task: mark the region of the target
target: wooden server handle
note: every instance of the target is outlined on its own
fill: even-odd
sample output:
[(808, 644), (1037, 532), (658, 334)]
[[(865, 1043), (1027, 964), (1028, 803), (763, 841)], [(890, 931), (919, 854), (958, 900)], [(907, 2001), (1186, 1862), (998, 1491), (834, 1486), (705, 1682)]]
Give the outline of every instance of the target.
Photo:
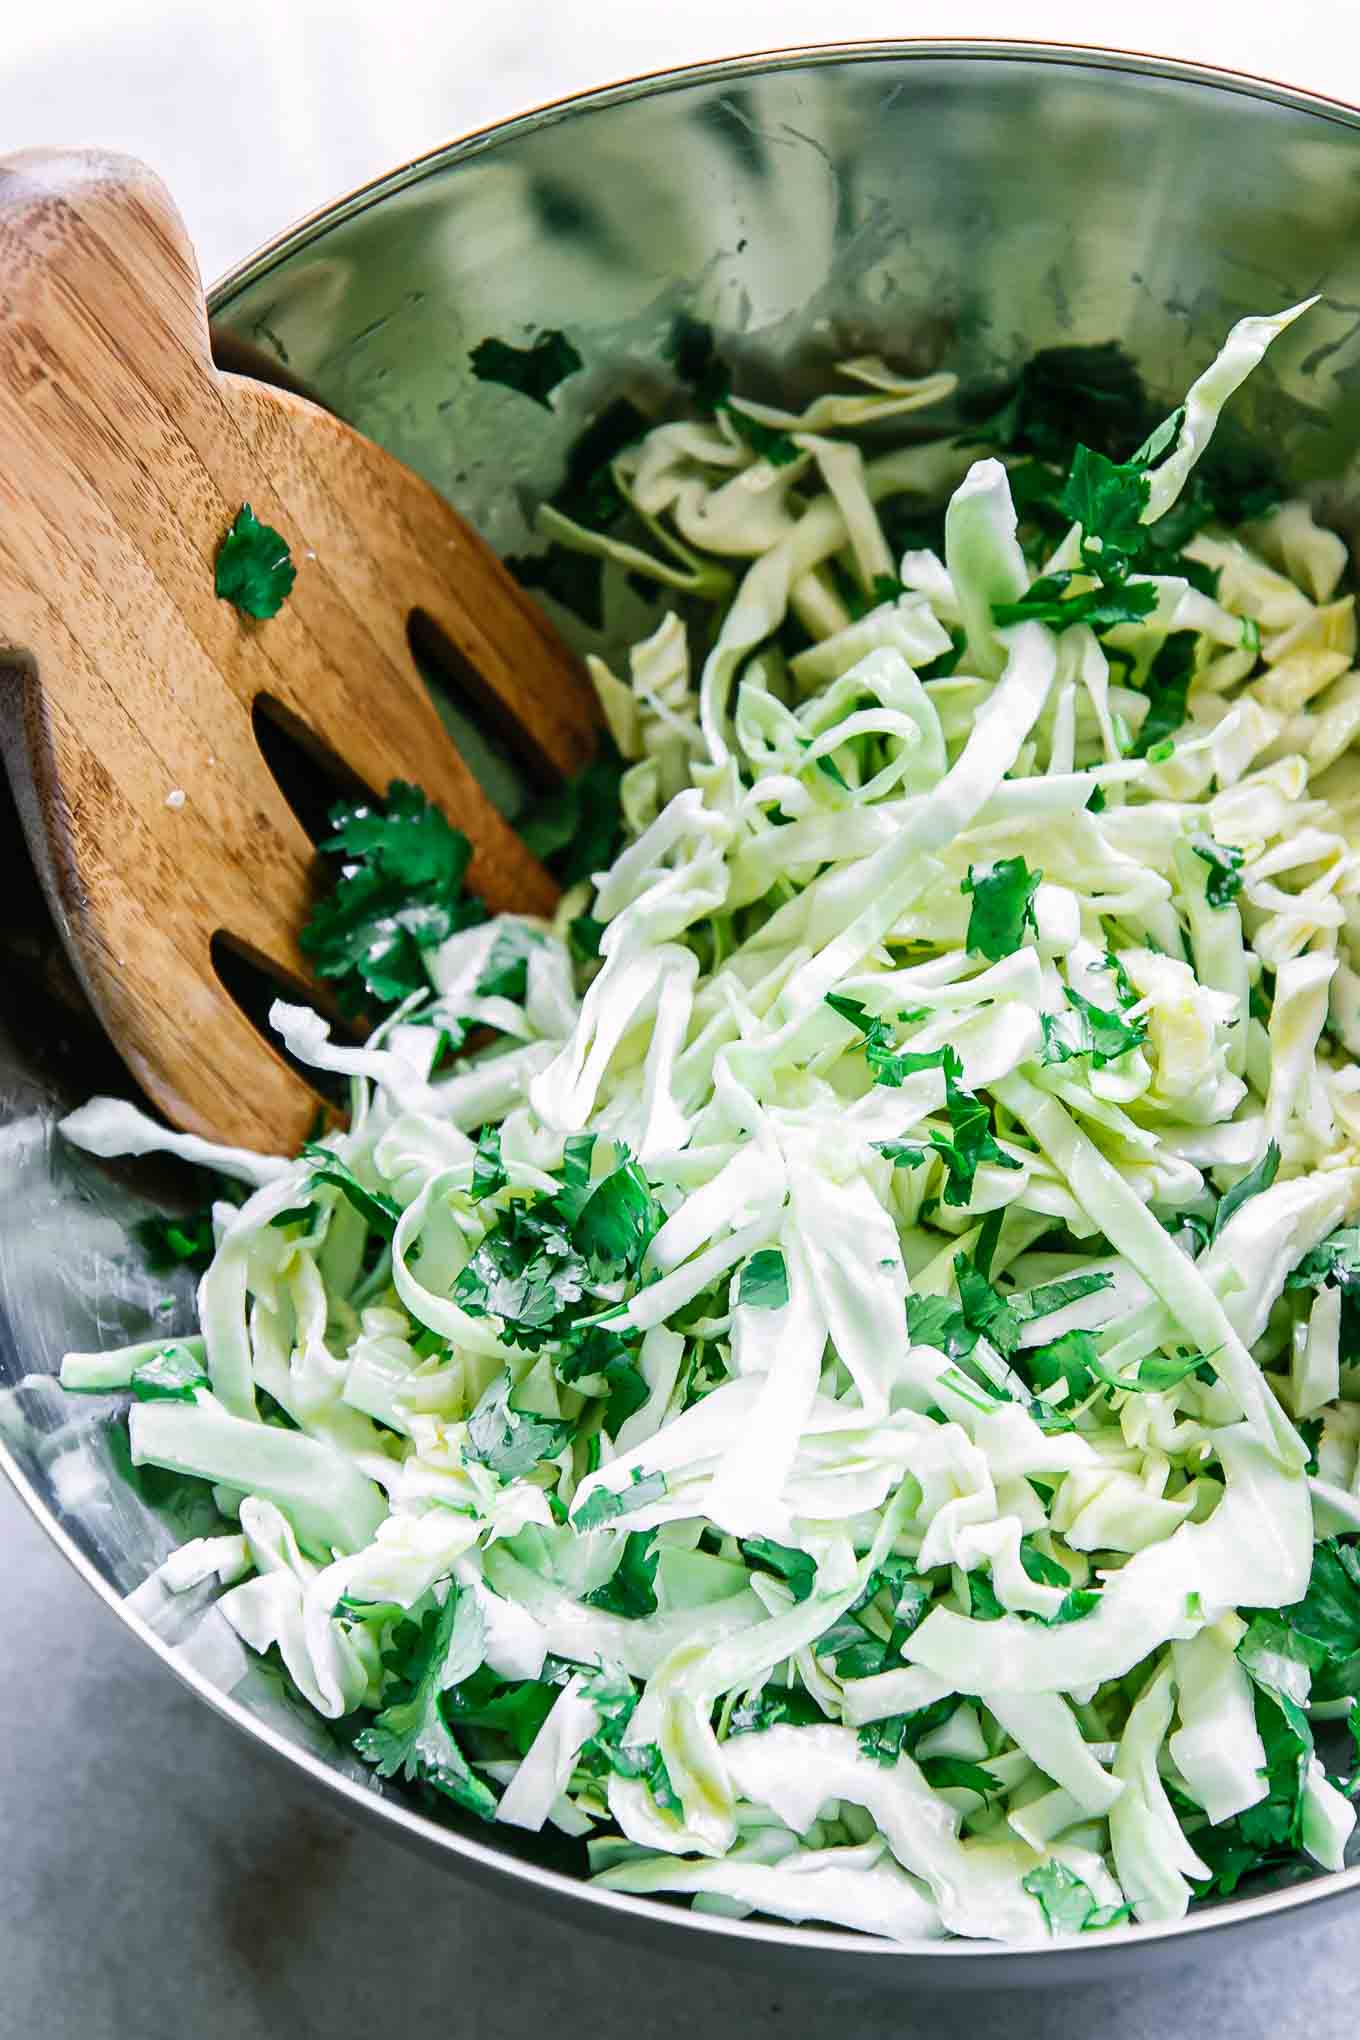
[[(136, 161), (100, 153), (30, 151), (0, 161), (0, 733), (28, 833), (61, 932), (92, 1003), (144, 1089), (184, 1129), (271, 1151), (303, 1135), (316, 1095), (259, 1036), (220, 985), (209, 948), (219, 932), (283, 977), (304, 986), (309, 970), (296, 941), (314, 892), (312, 847), (263, 761), (251, 723), (257, 701), (375, 790), (399, 776), (418, 781), (472, 839), (471, 881), (494, 909), (552, 910), (554, 884), (491, 806), (448, 739), (411, 661), (407, 619), (420, 609), (467, 664), (485, 697), (554, 773), (576, 772), (593, 748), (595, 719), (588, 685), (574, 658), (476, 534), (418, 477), (341, 422), (300, 398), (214, 368), (204, 300), (185, 227), (160, 181)], [(214, 555), (244, 501), (288, 539), (299, 574), (283, 610), (267, 623), (245, 619), (213, 592)]]

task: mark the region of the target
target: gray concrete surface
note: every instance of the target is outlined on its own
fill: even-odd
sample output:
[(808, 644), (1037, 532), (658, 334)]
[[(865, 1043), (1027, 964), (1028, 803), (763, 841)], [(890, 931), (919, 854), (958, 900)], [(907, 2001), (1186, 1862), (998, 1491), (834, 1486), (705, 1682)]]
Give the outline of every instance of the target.
[(84, 1587), (0, 1482), (0, 1654), (7, 1726), (0, 1737), (0, 2040), (431, 2040), (527, 2040), (543, 2031), (563, 2040), (931, 2040), (960, 2029), (972, 2040), (1343, 2040), (1356, 2030), (1354, 1970), (1360, 1907), (1260, 1942), (1238, 1936), (1186, 1968), (1127, 1987), (902, 1999), (842, 1989), (825, 1993), (612, 1942), (480, 1892), (341, 1818), (252, 1751), (147, 1656)]

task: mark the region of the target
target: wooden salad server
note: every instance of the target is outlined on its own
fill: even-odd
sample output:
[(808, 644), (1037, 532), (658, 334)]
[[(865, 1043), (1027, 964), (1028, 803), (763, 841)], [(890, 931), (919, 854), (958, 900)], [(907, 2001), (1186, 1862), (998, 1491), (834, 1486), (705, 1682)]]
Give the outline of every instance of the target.
[[(430, 621), (489, 713), (551, 777), (578, 772), (595, 745), (596, 719), (588, 683), (573, 655), (475, 532), (417, 474), (306, 399), (214, 367), (205, 304), (187, 231), (161, 182), (137, 161), (96, 151), (28, 151), (0, 160), (0, 675), (0, 734), (29, 840), (63, 939), (94, 1008), (143, 1089), (179, 1128), (248, 1147), (283, 1152), (299, 1142), (315, 1112), (317, 1094), (269, 1045), (222, 986), (211, 953), (215, 936), (305, 996), (312, 979), (297, 939), (316, 892), (313, 847), (266, 763), (255, 734), (256, 705), (350, 780), (381, 793), (395, 776), (417, 782), (472, 842), (471, 885), (493, 910), (552, 911), (555, 884), (484, 795), (445, 732), (414, 665), (407, 634), (413, 611)], [(276, 615), (253, 621), (214, 593), (214, 561), (224, 535), (245, 503), (289, 542), (297, 581)]]

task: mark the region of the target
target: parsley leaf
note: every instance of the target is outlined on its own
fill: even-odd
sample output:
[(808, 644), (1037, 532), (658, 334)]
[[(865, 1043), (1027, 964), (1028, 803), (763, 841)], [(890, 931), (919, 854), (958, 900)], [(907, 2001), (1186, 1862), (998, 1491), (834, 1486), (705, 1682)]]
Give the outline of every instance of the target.
[(1278, 1144), (1272, 1139), (1268, 1144), (1261, 1161), (1226, 1192), (1220, 1200), (1214, 1217), (1211, 1240), (1216, 1239), (1232, 1217), (1248, 1200), (1267, 1189), (1274, 1183), (1282, 1155)]
[(738, 1303), (750, 1307), (781, 1309), (787, 1305), (789, 1298), (788, 1274), (784, 1256), (778, 1249), (757, 1250), (742, 1267), (738, 1287)]
[(297, 576), (288, 544), (278, 531), (258, 519), (248, 503), (244, 503), (219, 545), (215, 562), (214, 586), (217, 597), (229, 601), (239, 612), (260, 620), (273, 618), (290, 592)]
[(463, 882), (471, 854), (469, 842), (413, 784), (393, 780), (386, 801), (341, 802), (331, 812), (332, 833), (318, 846), (322, 855), (340, 860), (340, 875), (331, 893), (320, 900), (301, 932), (300, 943), (319, 976), (336, 980), (340, 1010), (350, 1015), (366, 1007), (392, 1005), (430, 984), (422, 954), (457, 931), (485, 920), (487, 912), (480, 902), (463, 894)]
[(495, 383), (516, 391), (550, 411), (549, 396), (560, 383), (584, 367), (580, 353), (559, 329), (542, 332), (528, 348), (518, 348), (496, 338), (485, 338), (468, 354), (473, 374), (478, 380)]
[(528, 1474), (543, 1459), (556, 1457), (573, 1436), (575, 1426), (568, 1420), (544, 1417), (515, 1407), (510, 1400), (512, 1382), (508, 1368), (484, 1393), (468, 1419), (466, 1457), (486, 1465), (504, 1479)]
[(403, 1697), (389, 1703), (355, 1739), (354, 1748), (383, 1778), (399, 1774), (423, 1782), (489, 1822), (495, 1817), (496, 1801), (488, 1786), (472, 1771), (441, 1713), (440, 1700), (460, 1597), (452, 1583), (442, 1607), (428, 1611), (418, 1626), (407, 1622), (400, 1629), (410, 1633), (404, 1657), (409, 1670)]
[(1042, 870), (1031, 871), (1022, 855), (998, 860), (989, 871), (978, 876), (971, 865), (960, 889), (972, 898), (966, 941), (967, 948), (996, 962), (1020, 948), (1026, 927), (1037, 932), (1032, 900), (1043, 876)]
[(639, 1531), (626, 1534), (618, 1565), (608, 1580), (582, 1597), (591, 1606), (628, 1619), (638, 1619), (655, 1613), (658, 1606), (655, 1585), (659, 1556), (654, 1532)]
[(373, 1229), (387, 1239), (391, 1239), (401, 1215), (401, 1209), (388, 1193), (370, 1190), (360, 1182), (348, 1165), (332, 1150), (318, 1143), (305, 1142), (301, 1154), (313, 1166), (308, 1188), (323, 1184), (336, 1188)]
[(134, 1398), (141, 1401), (162, 1400), (195, 1401), (197, 1390), (209, 1388), (209, 1379), (201, 1363), (182, 1345), (172, 1343), (152, 1359), (138, 1366), (131, 1375), (131, 1387)]
[(1220, 909), (1229, 905), (1241, 892), (1242, 882), (1240, 871), (1244, 853), (1236, 846), (1221, 846), (1205, 835), (1193, 839), (1190, 846), (1194, 853), (1211, 867), (1206, 886), (1206, 901), (1211, 908)]

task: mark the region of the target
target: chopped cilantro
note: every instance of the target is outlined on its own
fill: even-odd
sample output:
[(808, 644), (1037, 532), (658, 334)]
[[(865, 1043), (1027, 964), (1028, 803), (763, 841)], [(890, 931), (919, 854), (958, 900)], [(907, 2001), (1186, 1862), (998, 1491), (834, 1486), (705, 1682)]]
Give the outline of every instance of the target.
[(221, 542), (216, 555), (214, 584), (216, 596), (230, 602), (240, 613), (265, 621), (276, 614), (294, 586), (296, 572), (287, 542), (277, 530), (259, 520), (248, 503), (244, 503)]
[(481, 1201), (497, 1193), (507, 1182), (508, 1178), (502, 1161), (500, 1129), (492, 1123), (481, 1128), (478, 1139), (471, 1183), (471, 1194), (474, 1200)]
[(1063, 994), (1077, 1019), (1044, 1013), (1040, 1015), (1043, 1038), (1040, 1060), (1047, 1065), (1089, 1056), (1094, 1068), (1103, 1069), (1146, 1041), (1146, 1030), (1140, 1021), (1127, 1022), (1117, 1013), (1097, 1005), (1066, 985)]
[(593, 1377), (603, 1381), (605, 1389), (604, 1428), (611, 1440), (616, 1437), (623, 1423), (647, 1402), (649, 1389), (638, 1367), (636, 1349), (603, 1326), (591, 1328), (553, 1363), (562, 1383), (578, 1388)]
[(1206, 884), (1206, 901), (1211, 908), (1220, 909), (1229, 905), (1240, 893), (1242, 886), (1241, 867), (1244, 853), (1236, 846), (1221, 846), (1205, 835), (1192, 839), (1191, 848), (1211, 869)]
[(1131, 1916), (1131, 1906), (1101, 1906), (1088, 1886), (1077, 1874), (1056, 1858), (1050, 1857), (1022, 1878), (1022, 1888), (1037, 1901), (1050, 1932), (1056, 1935), (1100, 1930), (1119, 1924)]
[(742, 1267), (738, 1285), (738, 1304), (749, 1307), (782, 1309), (789, 1301), (788, 1273), (783, 1254), (777, 1249), (762, 1249), (753, 1254)]
[(581, 354), (560, 330), (543, 331), (531, 346), (520, 348), (495, 338), (485, 338), (468, 354), (473, 374), (478, 380), (500, 384), (523, 395), (550, 411), (549, 397), (560, 383), (583, 368)]
[(802, 1688), (767, 1685), (754, 1697), (739, 1702), (732, 1710), (727, 1731), (730, 1736), (761, 1731), (782, 1722), (797, 1726), (813, 1725), (826, 1719), (813, 1696)]
[(785, 1546), (768, 1537), (753, 1537), (742, 1540), (741, 1547), (744, 1556), (757, 1570), (770, 1572), (790, 1585), (796, 1603), (808, 1599), (816, 1584), (816, 1563), (809, 1553)]
[(734, 406), (730, 400), (724, 399), (719, 407), (729, 420), (739, 437), (760, 457), (776, 467), (788, 465), (802, 457), (802, 451), (788, 433), (765, 424)]
[(1248, 1200), (1267, 1189), (1274, 1183), (1281, 1159), (1280, 1147), (1272, 1138), (1268, 1143), (1260, 1162), (1240, 1178), (1220, 1200), (1214, 1219), (1211, 1239), (1216, 1239), (1232, 1217)]
[(392, 1238), (402, 1210), (387, 1193), (370, 1190), (362, 1184), (342, 1158), (331, 1149), (318, 1143), (306, 1142), (301, 1154), (312, 1166), (309, 1189), (323, 1184), (336, 1188), (373, 1229), (387, 1239)]
[(509, 1479), (528, 1473), (544, 1459), (556, 1457), (572, 1437), (575, 1427), (569, 1420), (546, 1417), (518, 1409), (510, 1400), (512, 1381), (508, 1369), (487, 1388), (468, 1419), (466, 1457), (486, 1465), (500, 1477)]
[(1144, 620), (1156, 606), (1157, 591), (1150, 581), (1129, 582), (1114, 589), (1102, 586), (1074, 595), (1066, 594), (1074, 575), (1062, 570), (1036, 580), (1018, 601), (992, 604), (993, 621), (1000, 627), (1038, 620), (1058, 632), (1084, 623), (1098, 634), (1120, 625)]
[(618, 1565), (607, 1581), (583, 1596), (584, 1601), (592, 1606), (628, 1619), (638, 1619), (657, 1612), (655, 1582), (659, 1558), (654, 1532), (631, 1532), (625, 1536)]
[(331, 811), (332, 834), (319, 845), (322, 855), (340, 860), (340, 875), (331, 893), (319, 901), (299, 938), (318, 975), (337, 981), (339, 1007), (346, 1013), (398, 1003), (414, 991), (430, 988), (423, 954), (455, 932), (486, 919), (485, 907), (462, 890), (471, 851), (468, 841), (414, 785), (393, 780), (386, 801), (341, 802)]
[(623, 840), (619, 790), (625, 764), (606, 735), (600, 736), (594, 756), (581, 774), (548, 794), (515, 825), (523, 841), (545, 863), (564, 890), (590, 878), (611, 864)]
[(1043, 876), (1042, 870), (1031, 871), (1022, 855), (998, 860), (987, 873), (976, 874), (971, 864), (960, 889), (972, 898), (966, 941), (967, 948), (996, 962), (1016, 951), (1023, 942), (1026, 927), (1038, 933), (1032, 901)]
[(1132, 756), (1145, 757), (1164, 740), (1173, 736), (1186, 722), (1188, 692), (1192, 674), (1197, 633), (1184, 629), (1168, 634), (1151, 662), (1145, 684), (1150, 706), (1132, 748)]
[(383, 1777), (401, 1776), (424, 1783), (485, 1820), (495, 1819), (496, 1801), (489, 1787), (472, 1771), (443, 1716), (440, 1703), (460, 1595), (451, 1583), (443, 1605), (426, 1613), (419, 1625), (410, 1622), (400, 1625), (402, 1678), (397, 1682), (402, 1696), (387, 1703), (372, 1724), (355, 1737), (355, 1751)]
[(661, 1500), (668, 1490), (664, 1474), (658, 1471), (646, 1475), (636, 1470), (630, 1483), (623, 1491), (616, 1492), (602, 1486), (594, 1489), (572, 1513), (573, 1526), (580, 1533), (599, 1528), (622, 1515)]
[(193, 1402), (199, 1389), (208, 1389), (209, 1379), (201, 1363), (182, 1345), (171, 1343), (164, 1351), (135, 1369), (131, 1377), (132, 1394), (136, 1400), (176, 1400)]
[(1000, 1790), (1000, 1784), (994, 1773), (979, 1764), (957, 1756), (942, 1755), (923, 1759), (920, 1767), (927, 1783), (933, 1789), (965, 1789), (976, 1793), (985, 1800)]
[(197, 1274), (207, 1269), (215, 1251), (211, 1204), (184, 1216), (171, 1218), (156, 1214), (135, 1222), (131, 1228), (152, 1273), (167, 1273), (179, 1266), (187, 1267)]

